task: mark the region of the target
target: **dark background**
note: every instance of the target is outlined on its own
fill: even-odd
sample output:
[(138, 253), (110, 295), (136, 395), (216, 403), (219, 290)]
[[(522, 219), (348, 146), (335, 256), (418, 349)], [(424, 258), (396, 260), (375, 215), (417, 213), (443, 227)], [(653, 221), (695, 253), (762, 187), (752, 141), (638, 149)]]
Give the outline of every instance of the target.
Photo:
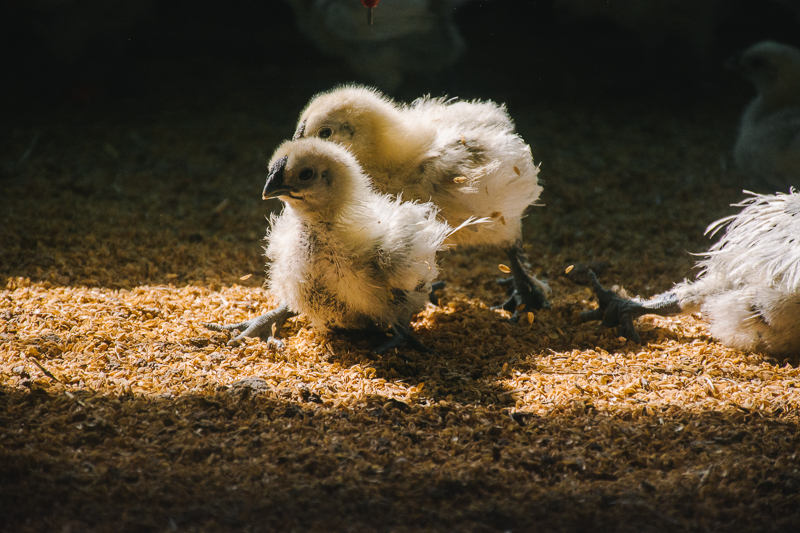
[[(122, 96), (157, 96), (168, 84), (187, 94), (225, 92), (227, 83), (249, 83), (235, 76), (225, 76), (235, 69), (261, 74), (248, 80), (265, 95), (301, 91), (304, 96), (354, 78), (342, 59), (324, 54), (300, 33), (290, 6), (284, 2), (162, 0), (142, 9), (130, 9), (125, 2), (97, 2), (82, 0), (59, 2), (14, 0), (0, 8), (0, 76), (6, 108), (13, 110), (35, 105), (73, 104), (95, 106)], [(610, 20), (574, 17), (547, 1), (514, 2), (497, 1), (470, 1), (455, 10), (455, 21), (468, 46), (459, 63), (439, 73), (410, 75), (393, 95), (405, 99), (427, 92), (487, 97), (505, 101), (526, 98), (591, 99), (665, 99), (669, 101), (717, 98), (720, 91), (747, 90), (747, 86), (722, 68), (725, 59), (748, 45), (767, 38), (793, 44), (800, 42), (798, 18), (792, 10), (779, 2), (734, 0), (724, 3), (711, 22), (711, 49), (699, 52), (690, 45), (691, 39), (677, 31), (655, 45)], [(663, 21), (669, 35), (669, 21)]]

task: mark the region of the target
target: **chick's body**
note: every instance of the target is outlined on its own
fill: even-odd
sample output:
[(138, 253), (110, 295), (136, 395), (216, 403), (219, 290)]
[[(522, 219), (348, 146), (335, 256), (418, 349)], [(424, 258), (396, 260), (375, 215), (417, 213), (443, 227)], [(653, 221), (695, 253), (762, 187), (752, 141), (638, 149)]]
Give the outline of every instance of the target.
[[(266, 253), (269, 258), (269, 288), (293, 312), (307, 315), (315, 328), (364, 328), (376, 325), (407, 327), (412, 315), (425, 308), (431, 283), (439, 272), (434, 257), (451, 230), (448, 225), (436, 220), (437, 210), (434, 205), (408, 202), (375, 192), (353, 156), (340, 145), (315, 139), (306, 139), (283, 143), (273, 158), (273, 171), (265, 189), (265, 197), (280, 196), (286, 207), (279, 216), (273, 216)], [(301, 183), (303, 174), (314, 175), (308, 184)], [(282, 162), (284, 167), (277, 179), (275, 168)]]
[(320, 132), (330, 129), (330, 135), (324, 137), (338, 142), (351, 149), (379, 191), (435, 204), (440, 210), (440, 214), (454, 227), (473, 217), (488, 217), (490, 221), (455, 233), (448, 242), (461, 245), (511, 245), (521, 238), (521, 219), (526, 208), (537, 200), (542, 189), (538, 181), (538, 167), (533, 164), (530, 149), (514, 131), (513, 123), (504, 108), (492, 102), (454, 102), (443, 99), (421, 98), (407, 106), (399, 105), (371, 89), (353, 86), (340, 88), (314, 97), (301, 116), (297, 132), (303, 136), (321, 136)]
[(726, 232), (698, 265), (703, 269), (697, 281), (679, 283), (673, 290), (680, 302), (682, 312), (689, 313), (700, 310), (708, 321), (710, 333), (727, 345), (745, 351), (764, 351), (775, 354), (800, 355), (800, 193), (793, 191), (789, 194), (757, 195), (738, 205), (745, 207), (739, 214), (716, 222), (709, 229), (714, 232), (727, 224)]
[(288, 204), (281, 216), (273, 218), (266, 255), (271, 261), (269, 268), (269, 286), (271, 291), (293, 311), (307, 315), (316, 328), (362, 328), (377, 324), (387, 326), (410, 317), (425, 307), (431, 283), (438, 273), (434, 254), (440, 247), (449, 230), (448, 226), (436, 221), (436, 209), (430, 204), (416, 204), (365, 191), (365, 196), (354, 205), (349, 205), (333, 219), (328, 221), (310, 219)]

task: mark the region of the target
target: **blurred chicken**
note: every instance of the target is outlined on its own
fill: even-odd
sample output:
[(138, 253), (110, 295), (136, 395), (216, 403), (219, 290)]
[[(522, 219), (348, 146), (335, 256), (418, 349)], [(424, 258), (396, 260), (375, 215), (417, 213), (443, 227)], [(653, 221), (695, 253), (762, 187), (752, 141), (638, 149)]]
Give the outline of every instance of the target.
[(640, 338), (633, 326), (632, 319), (645, 314), (671, 315), (692, 313), (699, 310), (708, 322), (711, 335), (730, 347), (745, 351), (762, 351), (773, 355), (800, 356), (800, 193), (793, 189), (789, 194), (756, 195), (736, 205), (744, 208), (739, 214), (722, 219), (710, 225), (707, 232), (713, 234), (726, 226), (726, 231), (718, 243), (714, 244), (697, 265), (702, 269), (696, 281), (679, 283), (671, 290), (646, 301), (624, 299), (602, 288), (595, 276), (590, 274), (601, 307), (581, 314), (581, 320), (602, 320), (605, 327), (621, 326), (620, 334), (638, 343)]
[(734, 148), (734, 157), (738, 168), (744, 175), (757, 180), (760, 186), (784, 188), (788, 186), (800, 186), (800, 49), (770, 41), (765, 41), (752, 46), (737, 57), (730, 59), (729, 64), (755, 85), (759, 95), (746, 107), (741, 120), (739, 135)]
[(378, 190), (385, 193), (402, 194), (407, 198), (435, 204), (450, 225), (457, 226), (472, 217), (489, 217), (490, 223), (472, 226), (452, 236), (447, 242), (460, 245), (491, 245), (503, 248), (508, 255), (512, 277), (503, 282), (511, 287), (511, 297), (502, 306), (513, 313), (512, 321), (518, 322), (522, 309), (550, 308), (545, 294), (550, 288), (531, 275), (524, 263), (521, 240), (521, 220), (527, 207), (537, 200), (542, 189), (538, 181), (539, 166), (534, 165), (529, 147), (514, 131), (514, 126), (504, 107), (490, 102), (421, 98), (408, 105), (397, 104), (376, 90), (358, 86), (346, 86), (315, 96), (301, 115), (294, 138), (317, 137), (338, 142), (352, 150)]
[(411, 335), (409, 328), (411, 316), (425, 308), (431, 283), (438, 273), (435, 255), (451, 232), (450, 226), (436, 220), (437, 210), (434, 205), (408, 202), (375, 192), (355, 158), (342, 146), (316, 138), (284, 142), (275, 152), (263, 195), (265, 199), (278, 197), (286, 204), (282, 214), (272, 218), (266, 254), (272, 262), (269, 266), (269, 288), (283, 305), (270, 313), (243, 323), (230, 326), (208, 325), (214, 330), (245, 330), (231, 342), (235, 342), (246, 336), (270, 337), (288, 317), (302, 313), (309, 317), (313, 327), (324, 330), (329, 328), (362, 329), (377, 326), (391, 328), (394, 337), (376, 350), (381, 353), (405, 343), (420, 351), (431, 351)]
[(367, 24), (363, 5), (355, 0), (289, 0), (301, 31), (323, 52), (343, 58), (357, 75), (387, 90), (392, 90), (401, 84), (406, 74), (437, 72), (455, 63), (464, 51), (464, 42), (453, 21), (453, 10), (467, 0), (393, 0), (382, 3), (376, 11), (373, 25)]

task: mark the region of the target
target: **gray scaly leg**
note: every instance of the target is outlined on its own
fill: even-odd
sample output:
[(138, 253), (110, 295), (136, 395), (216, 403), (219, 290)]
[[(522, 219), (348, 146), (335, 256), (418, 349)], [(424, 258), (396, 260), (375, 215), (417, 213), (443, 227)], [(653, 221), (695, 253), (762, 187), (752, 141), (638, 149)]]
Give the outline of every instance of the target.
[(493, 309), (501, 308), (513, 313), (510, 321), (516, 324), (527, 311), (551, 308), (543, 289), (544, 284), (538, 281), (529, 271), (526, 265), (521, 242), (505, 250), (509, 259), (512, 277), (498, 282), (510, 289), (510, 297), (500, 306)]
[(627, 339), (637, 343), (641, 343), (641, 339), (634, 327), (633, 320), (648, 313), (663, 316), (679, 315), (682, 311), (678, 296), (671, 292), (665, 292), (649, 300), (640, 302), (619, 297), (613, 291), (604, 289), (591, 269), (589, 274), (593, 289), (598, 299), (599, 307), (594, 310), (582, 312), (579, 319), (583, 322), (597, 320), (602, 320), (602, 326), (607, 328), (620, 326), (620, 334)]
[[(287, 319), (297, 315), (285, 305), (284, 305), (264, 314), (247, 321), (231, 325), (222, 325), (207, 323), (203, 325), (207, 328), (216, 331), (240, 331), (242, 332), (229, 341), (228, 345), (234, 346), (239, 344), (245, 337), (258, 337), (263, 341), (275, 344), (278, 347), (282, 347), (283, 343), (278, 339), (279, 335), (279, 331)], [(275, 334), (273, 337), (273, 328), (274, 327)]]

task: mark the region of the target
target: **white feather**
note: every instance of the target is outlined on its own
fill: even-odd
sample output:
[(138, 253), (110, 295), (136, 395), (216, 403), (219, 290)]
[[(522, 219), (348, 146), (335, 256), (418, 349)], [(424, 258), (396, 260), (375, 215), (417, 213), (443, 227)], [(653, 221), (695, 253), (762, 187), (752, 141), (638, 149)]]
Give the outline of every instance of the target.
[(719, 220), (710, 225), (707, 232), (713, 234), (725, 228), (725, 233), (698, 264), (702, 269), (697, 281), (678, 284), (674, 289), (680, 300), (683, 312), (691, 312), (699, 308), (709, 323), (711, 335), (728, 345), (746, 351), (763, 351), (775, 354), (792, 355), (800, 354), (800, 193), (793, 189), (789, 194), (761, 195), (750, 193), (752, 197), (736, 205), (744, 208), (739, 214)]

